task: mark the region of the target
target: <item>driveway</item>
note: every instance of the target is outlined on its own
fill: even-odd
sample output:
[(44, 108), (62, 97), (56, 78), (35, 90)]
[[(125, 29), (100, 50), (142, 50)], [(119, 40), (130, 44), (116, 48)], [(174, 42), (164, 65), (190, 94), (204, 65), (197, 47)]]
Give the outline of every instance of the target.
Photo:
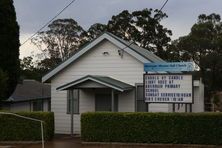
[[(105, 144), (95, 143), (97, 144), (86, 143), (82, 144), (81, 141), (81, 139), (76, 137), (72, 137), (68, 135), (56, 135), (54, 139), (54, 140), (46, 142), (45, 144), (45, 148), (222, 148), (222, 146), (204, 145), (183, 145), (165, 144), (148, 144), (150, 145), (144, 144), (116, 144), (118, 143), (108, 144), (110, 143)], [(41, 148), (41, 144), (19, 144), (15, 145), (9, 144), (0, 144), (0, 148)]]

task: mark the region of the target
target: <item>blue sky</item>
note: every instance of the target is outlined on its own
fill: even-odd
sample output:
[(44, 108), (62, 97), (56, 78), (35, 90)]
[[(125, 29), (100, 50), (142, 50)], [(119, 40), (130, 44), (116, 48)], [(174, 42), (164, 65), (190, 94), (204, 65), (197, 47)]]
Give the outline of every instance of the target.
[[(61, 14), (58, 18), (72, 18), (76, 20), (84, 29), (88, 29), (92, 24), (97, 23), (106, 23), (112, 16), (117, 14), (126, 9), (130, 11), (139, 10), (146, 8), (160, 9), (163, 4), (166, 0), (76, 0), (70, 7)], [(164, 26), (173, 31), (172, 39), (175, 39), (181, 36), (187, 35), (190, 31), (190, 29), (197, 19), (198, 15), (203, 13), (207, 14), (216, 13), (220, 14), (222, 16), (222, 0), (169, 0), (163, 10), (169, 16), (161, 22)], [(70, 2), (72, 0), (14, 0), (14, 4), (16, 9), (17, 16), (17, 20), (20, 26), (20, 39), (21, 43), (30, 36), (38, 30), (43, 25)], [(28, 42), (20, 48), (20, 57), (31, 55), (32, 52), (36, 53), (39, 51), (33, 46)]]

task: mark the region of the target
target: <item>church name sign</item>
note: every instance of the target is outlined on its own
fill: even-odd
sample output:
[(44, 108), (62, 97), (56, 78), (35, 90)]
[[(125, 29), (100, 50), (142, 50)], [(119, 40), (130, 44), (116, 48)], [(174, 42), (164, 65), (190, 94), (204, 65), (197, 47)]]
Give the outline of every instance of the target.
[(194, 66), (193, 62), (169, 62), (167, 63), (145, 63), (144, 66), (144, 71), (147, 72), (176, 72), (187, 71), (185, 72), (189, 71), (193, 71), (194, 70)]

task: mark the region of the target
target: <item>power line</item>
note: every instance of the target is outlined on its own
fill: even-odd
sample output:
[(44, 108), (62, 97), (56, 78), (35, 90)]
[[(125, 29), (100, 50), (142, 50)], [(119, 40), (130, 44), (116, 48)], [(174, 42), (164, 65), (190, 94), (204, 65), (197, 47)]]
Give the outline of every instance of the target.
[(159, 11), (160, 11), (164, 8), (168, 1), (168, 0), (165, 1), (165, 2)]
[(77, 0), (72, 0), (71, 2), (60, 11), (52, 18), (45, 24), (37, 31), (27, 39), (19, 46), (21, 47), (22, 46), (30, 40), (43, 29), (47, 26), (56, 18), (64, 11), (72, 4)]
[(129, 47), (133, 44), (135, 43), (131, 42), (128, 46), (127, 44), (124, 48), (120, 49), (123, 50)]

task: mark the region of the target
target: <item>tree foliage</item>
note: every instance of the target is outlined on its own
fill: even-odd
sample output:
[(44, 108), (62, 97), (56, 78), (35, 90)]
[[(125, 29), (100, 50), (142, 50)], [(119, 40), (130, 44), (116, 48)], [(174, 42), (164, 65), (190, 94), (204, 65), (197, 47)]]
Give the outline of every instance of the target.
[(208, 86), (210, 91), (218, 90), (222, 90), (222, 86), (220, 83), (222, 80), (221, 74), (222, 70), (222, 65), (221, 67), (222, 61), (222, 24), (221, 20), (220, 15), (213, 13), (209, 15), (203, 14), (199, 15), (197, 22), (192, 26), (191, 31), (187, 36), (180, 37), (180, 38), (176, 40), (169, 46), (168, 50), (172, 52), (171, 60), (192, 61), (193, 61), (199, 66), (200, 70), (200, 76), (204, 78), (205, 85), (207, 85)]
[(222, 89), (222, 59), (222, 55), (217, 53), (218, 52), (214, 52), (209, 54), (202, 59), (202, 63), (204, 66), (203, 77), (204, 75), (204, 81), (206, 85), (209, 89), (211, 91), (221, 91)]
[(170, 37), (168, 37), (172, 35), (172, 32), (166, 28), (163, 27), (160, 23), (161, 20), (167, 17), (167, 15), (159, 10), (145, 9), (141, 11), (135, 11), (131, 13), (127, 12), (129, 11), (124, 11), (118, 15), (112, 17), (108, 24), (108, 31), (109, 31), (122, 38), (126, 40), (128, 40), (132, 41), (136, 43), (140, 46), (144, 48), (152, 51), (160, 55), (161, 55), (161, 50), (168, 45), (169, 41), (171, 41)]
[(88, 41), (91, 41), (100, 35), (107, 30), (107, 25), (105, 25), (100, 23), (96, 23), (91, 26), (90, 27), (87, 31), (86, 34)]
[(40, 60), (34, 61), (32, 56), (27, 56), (29, 57), (25, 57), (21, 60), (20, 64), (21, 62), (20, 66), (21, 70), (21, 79), (34, 79), (38, 81), (41, 81), (42, 76), (50, 69), (48, 68), (52, 66), (47, 64), (49, 63), (47, 62), (52, 62), (53, 60), (44, 59), (39, 61)]
[(4, 98), (5, 96), (5, 90), (6, 92), (8, 85), (7, 87), (8, 75), (0, 69), (0, 88), (1, 86), (0, 91), (0, 100)]
[(171, 31), (164, 27), (160, 24), (161, 20), (167, 17), (167, 15), (159, 10), (145, 9), (140, 11), (135, 11), (131, 13), (129, 11), (125, 10), (118, 14), (113, 16), (108, 22), (107, 24), (96, 23), (91, 26), (87, 31), (84, 31), (82, 27), (73, 19), (58, 19), (53, 22), (48, 26), (48, 30), (41, 32), (31, 41), (36, 45), (42, 50), (43, 59), (39, 64), (46, 69), (54, 67), (66, 59), (81, 46), (91, 41), (97, 37), (105, 31), (111, 32), (119, 37), (129, 41), (131, 41), (144, 48), (148, 50), (152, 51), (158, 55), (163, 58), (167, 55), (166, 47), (171, 39), (169, 38), (172, 34)]
[[(11, 0), (1, 0), (0, 3), (0, 54), (0, 69), (2, 70), (1, 74), (3, 72), (7, 74), (8, 79), (7, 80), (7, 87), (3, 93), (1, 97), (8, 98), (14, 90), (17, 84), (17, 81), (19, 77), (19, 28), (18, 24), (16, 20), (16, 16), (15, 9), (13, 5), (13, 1)], [(1, 90), (3, 86), (0, 86)], [(5, 78), (2, 79), (6, 80)]]
[(82, 42), (84, 42), (84, 38), (82, 35), (84, 31), (82, 28), (75, 20), (71, 19), (58, 19), (54, 21), (48, 26), (48, 30), (40, 32), (38, 34), (32, 41), (42, 52), (43, 59), (48, 59), (52, 60), (50, 62), (52, 67), (55, 66), (62, 61), (63, 61), (69, 57), (72, 52), (76, 51)]
[(167, 30), (169, 29), (163, 27), (160, 23), (163, 19), (167, 17), (167, 15), (161, 11), (157, 10), (149, 9), (144, 9), (140, 11), (135, 11), (131, 13), (127, 10), (122, 11), (120, 14), (112, 16), (111, 20), (108, 21), (107, 25), (101, 24), (95, 24), (91, 26), (87, 32), (89, 35), (90, 33), (90, 39), (96, 38), (101, 32), (106, 31), (110, 32), (121, 38), (125, 40), (134, 42), (135, 43), (139, 46), (144, 48), (155, 53), (164, 59), (165, 59), (165, 55), (167, 54), (166, 47), (171, 40), (170, 37), (172, 34), (171, 30)]
[(173, 46), (177, 47), (177, 52), (181, 51), (180, 52), (180, 56), (182, 60), (190, 60), (192, 59), (196, 64), (202, 68), (202, 66), (201, 62), (202, 58), (209, 54), (214, 52), (218, 52), (221, 53), (221, 46), (222, 32), (222, 28), (220, 18), (220, 16), (214, 13), (208, 16), (204, 14), (203, 14), (198, 17), (198, 21), (192, 26), (191, 31), (188, 36), (181, 37), (176, 41), (175, 41)]

